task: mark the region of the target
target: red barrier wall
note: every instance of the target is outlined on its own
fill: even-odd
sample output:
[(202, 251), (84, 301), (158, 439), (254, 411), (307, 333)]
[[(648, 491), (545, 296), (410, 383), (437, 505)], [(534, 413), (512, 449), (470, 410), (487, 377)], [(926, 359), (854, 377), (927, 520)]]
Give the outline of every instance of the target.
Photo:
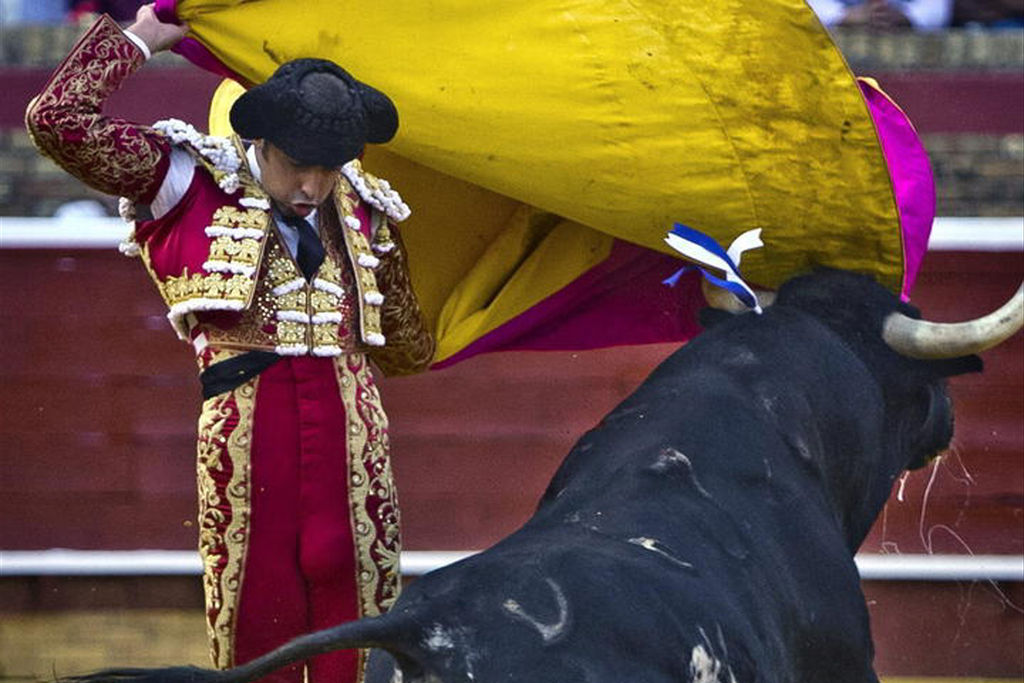
[[(0, 373), (5, 388), (0, 423), (3, 479), (0, 483), (0, 548), (191, 548), (194, 544), (193, 438), (200, 397), (189, 347), (176, 340), (164, 317), (164, 309), (141, 266), (109, 251), (0, 250), (0, 292), (4, 345)], [(384, 381), (382, 391), (393, 425), (394, 453), (409, 549), (461, 549), (485, 547), (526, 519), (551, 474), (574, 440), (628, 394), (671, 348), (656, 345), (582, 353), (525, 353), (482, 356), (438, 373)], [(1024, 553), (1023, 355), (1020, 336), (986, 354), (986, 373), (952, 380), (958, 420), (954, 452), (935, 470), (920, 470), (907, 478), (902, 502), (894, 498), (865, 548), (923, 552), (922, 533), (935, 552)], [(1021, 276), (1021, 255), (931, 254), (914, 300), (934, 319), (955, 320), (982, 313), (1008, 296)]]

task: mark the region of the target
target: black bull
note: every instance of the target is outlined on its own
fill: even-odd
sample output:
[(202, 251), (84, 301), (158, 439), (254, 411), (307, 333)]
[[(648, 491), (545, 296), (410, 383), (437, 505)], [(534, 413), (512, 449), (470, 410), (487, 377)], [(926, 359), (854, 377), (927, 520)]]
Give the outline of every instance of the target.
[(518, 531), (485, 552), (417, 579), (401, 596), (390, 613), (304, 636), (249, 664), (221, 673), (186, 667), (151, 670), (109, 670), (78, 681), (194, 682), (251, 680), (287, 663), (338, 648), (377, 647), (366, 678), (373, 683), (391, 682), (396, 661), (404, 682), (461, 682), (601, 683), (876, 682), (868, 617), (853, 556), (888, 497), (894, 480), (907, 468), (920, 466), (950, 443), (953, 417), (942, 377), (981, 369), (975, 355), (947, 361), (908, 360), (892, 351), (881, 340), (882, 319), (893, 310), (917, 314), (870, 280), (844, 272), (825, 271), (788, 282), (763, 316), (705, 313), (706, 331), (666, 360), (634, 393), (578, 441), (556, 473), (532, 518)]

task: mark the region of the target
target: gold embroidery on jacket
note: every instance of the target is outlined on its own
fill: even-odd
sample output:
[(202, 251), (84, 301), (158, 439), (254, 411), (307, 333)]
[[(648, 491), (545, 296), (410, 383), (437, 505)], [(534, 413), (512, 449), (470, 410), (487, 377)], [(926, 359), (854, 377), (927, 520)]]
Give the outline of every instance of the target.
[[(242, 240), (237, 240), (227, 236), (222, 236), (214, 239), (211, 245), (209, 259), (206, 265), (206, 269), (221, 272), (211, 266), (211, 262), (219, 265), (221, 263), (242, 266), (248, 268), (255, 268), (260, 252), (260, 244), (256, 239), (246, 238)], [(231, 272), (229, 267), (227, 271)]]
[(208, 630), (211, 644), (211, 658), (215, 667), (222, 668), (234, 665), (234, 637), (248, 539), (250, 498), (249, 460), (257, 378), (227, 393), (211, 398), (204, 402), (198, 425), (197, 461), (199, 548), (204, 568), (203, 576)]
[(377, 271), (377, 279), (380, 289), (386, 293), (380, 312), (382, 331), (388, 343), (383, 347), (370, 350), (371, 357), (385, 375), (390, 376), (413, 374), (425, 370), (433, 359), (436, 348), (436, 341), (426, 324), (412, 286), (404, 248), (397, 230), (389, 231), (388, 239), (393, 241), (394, 247), (380, 257), (381, 263)]
[[(424, 369), (433, 355), (433, 340), (425, 328), (407, 275), (395, 271), (406, 267), (386, 222), (377, 228), (374, 246), (389, 245), (376, 255), (355, 212), (360, 199), (347, 179), (340, 175), (331, 205), (323, 206), (321, 235), (329, 256), (309, 283), (276, 237), (268, 198), (244, 167), (237, 172), (245, 196), (215, 210), (205, 234), (211, 238), (207, 259), (203, 265), (206, 274), (184, 272), (156, 281), (161, 294), (171, 310), (168, 316), (181, 338), (188, 339), (187, 314), (208, 311), (233, 311), (240, 314), (238, 322), (243, 328), (235, 337), (227, 331), (209, 330), (208, 340), (237, 348), (272, 349), (283, 355), (336, 356), (363, 346), (382, 350), (380, 363), (388, 374), (406, 374)], [(218, 170), (187, 140), (180, 143), (209, 174)], [(380, 349), (386, 345), (385, 324), (395, 337), (390, 348)], [(143, 245), (143, 258), (153, 275), (148, 249)], [(378, 282), (377, 269), (388, 279), (385, 287)], [(237, 138), (232, 138), (239, 155), (245, 156)], [(358, 330), (357, 340), (348, 332)]]
[[(190, 313), (205, 311), (242, 311), (251, 307), (256, 290), (256, 277), (266, 249), (271, 218), (268, 210), (235, 207), (237, 200), (225, 197), (228, 203), (216, 210), (204, 232), (210, 239), (207, 258), (202, 267), (205, 273), (189, 273), (186, 266), (178, 276), (170, 275), (161, 280), (153, 270), (149, 245), (143, 245), (141, 256), (169, 310), (168, 318), (181, 339), (187, 340), (189, 331), (184, 318)], [(246, 185), (242, 201), (254, 199), (266, 201), (266, 195), (245, 175)], [(214, 166), (189, 144), (183, 142), (180, 147), (188, 152), (205, 168), (213, 174)]]
[(180, 277), (170, 276), (157, 285), (165, 301), (171, 307), (199, 299), (206, 299), (234, 301), (244, 305), (250, 293), (250, 278), (240, 274), (227, 277), (205, 275), (196, 273), (190, 275), (186, 268)]
[(41, 153), (51, 158), (64, 169), (87, 184), (108, 194), (122, 194), (135, 199), (151, 196), (158, 187), (157, 169), (169, 149), (165, 141), (151, 128), (103, 116), (101, 111), (103, 103), (145, 60), (138, 48), (123, 34), (115, 22), (104, 15), (84, 34), (47, 83), (43, 91), (31, 101), (26, 110), (26, 126), (33, 143)]
[[(243, 195), (241, 199), (228, 198), (229, 203), (217, 209), (212, 216), (211, 225), (206, 228), (206, 235), (212, 238), (204, 270), (211, 273), (226, 272), (242, 273), (254, 277), (262, 259), (271, 226), (271, 218), (269, 210), (258, 208), (239, 208), (235, 202), (258, 201), (269, 207), (269, 198), (248, 174), (242, 174)], [(187, 142), (180, 145), (215, 178), (223, 173), (198, 150)], [(232, 145), (239, 147), (237, 138), (231, 138)]]
[(254, 272), (259, 263), (269, 224), (267, 212), (256, 209), (239, 209), (233, 206), (225, 206), (218, 209), (214, 214), (211, 226), (206, 229), (207, 234), (213, 238), (204, 268), (208, 272), (239, 272), (250, 274)]
[(377, 260), (355, 214), (356, 202), (358, 197), (347, 180), (343, 177), (339, 182), (335, 194), (336, 205), (339, 211), (340, 228), (348, 256), (355, 276), (356, 292), (360, 337), (368, 345), (374, 347), (382, 346), (387, 342), (381, 329), (380, 307), (384, 299), (377, 282), (373, 266), (365, 265), (368, 259)]

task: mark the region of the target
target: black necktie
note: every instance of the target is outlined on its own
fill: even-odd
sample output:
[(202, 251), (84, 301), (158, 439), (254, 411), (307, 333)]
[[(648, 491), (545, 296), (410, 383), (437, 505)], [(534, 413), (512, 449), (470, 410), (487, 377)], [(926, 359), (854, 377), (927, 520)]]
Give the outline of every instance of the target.
[(325, 257), (325, 250), (317, 234), (306, 220), (297, 216), (283, 215), (284, 221), (298, 232), (298, 245), (296, 257), (299, 266), (307, 280), (311, 281)]

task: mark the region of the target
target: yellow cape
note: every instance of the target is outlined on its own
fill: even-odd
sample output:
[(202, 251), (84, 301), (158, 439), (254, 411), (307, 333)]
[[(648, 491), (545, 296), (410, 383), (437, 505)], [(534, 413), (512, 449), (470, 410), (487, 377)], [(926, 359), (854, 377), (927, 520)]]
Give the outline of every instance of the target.
[[(745, 254), (742, 271), (750, 281), (770, 287), (819, 263), (867, 272), (898, 292), (903, 272), (899, 219), (886, 166), (870, 115), (855, 80), (824, 29), (803, 0), (724, 0), (677, 3), (650, 0), (573, 2), (446, 0), (383, 3), (330, 0), (178, 0), (177, 14), (222, 63), (249, 82), (262, 82), (284, 61), (309, 55), (331, 59), (393, 98), (401, 115), (401, 129), (394, 142), (367, 153), (363, 166), (392, 182), (414, 210), (402, 233), (409, 247), (415, 285), (440, 341), (437, 360), (443, 360), (553, 294), (609, 255), (614, 237), (664, 252), (663, 236), (675, 221), (685, 223), (727, 244), (740, 232), (761, 226), (765, 248)], [(211, 132), (225, 132), (227, 108), (240, 91), (225, 85), (212, 105)]]

